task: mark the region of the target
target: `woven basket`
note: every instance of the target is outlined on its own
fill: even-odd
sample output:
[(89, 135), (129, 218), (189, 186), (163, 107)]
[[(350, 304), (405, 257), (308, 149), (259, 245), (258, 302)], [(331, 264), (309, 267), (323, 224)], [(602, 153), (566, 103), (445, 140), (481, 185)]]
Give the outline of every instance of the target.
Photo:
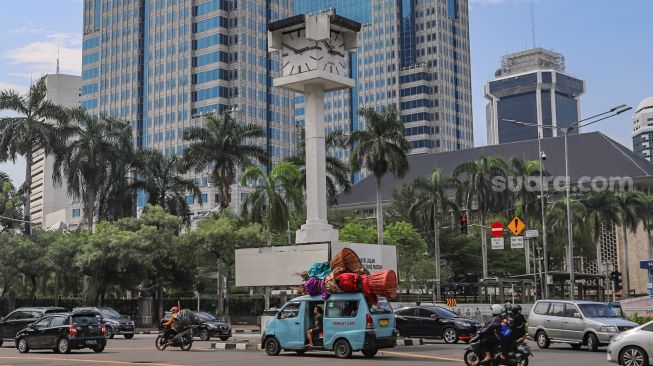
[(397, 278), (395, 272), (392, 270), (387, 270), (385, 271), (377, 272), (369, 275), (367, 277), (369, 284), (370, 289), (373, 294), (380, 296), (384, 296), (390, 298), (396, 297), (397, 293)]
[(325, 281), (326, 291), (330, 294), (338, 293), (342, 293), (343, 291), (338, 285), (335, 279), (336, 273), (335, 275), (333, 272), (331, 273), (325, 277)]
[(355, 273), (359, 271), (362, 266), (360, 259), (356, 253), (352, 249), (348, 248), (343, 248), (331, 261), (331, 268), (342, 267), (348, 272)]

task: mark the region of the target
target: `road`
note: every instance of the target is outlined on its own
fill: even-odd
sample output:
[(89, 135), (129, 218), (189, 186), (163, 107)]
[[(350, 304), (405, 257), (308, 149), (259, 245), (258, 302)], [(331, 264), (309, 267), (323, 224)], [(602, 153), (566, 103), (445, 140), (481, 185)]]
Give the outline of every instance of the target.
[[(19, 354), (15, 348), (9, 347), (7, 343), (0, 350), (0, 366), (57, 366), (94, 365), (106, 366), (117, 365), (184, 366), (213, 366), (217, 364), (240, 366), (252, 365), (281, 366), (333, 366), (335, 362), (342, 365), (353, 365), (376, 364), (385, 366), (414, 365), (427, 365), (458, 366), (463, 365), (462, 356), (466, 345), (446, 345), (436, 341), (421, 346), (399, 347), (381, 352), (372, 360), (364, 359), (359, 352), (350, 360), (337, 361), (332, 354), (327, 352), (311, 353), (301, 356), (291, 353), (284, 353), (276, 357), (271, 357), (260, 351), (210, 350), (208, 342), (195, 341), (191, 351), (185, 352), (175, 349), (159, 352), (154, 347), (154, 335), (138, 335), (133, 340), (126, 340), (119, 337), (110, 341), (104, 352), (100, 354), (85, 350), (74, 351), (70, 354), (62, 355), (46, 351), (32, 351), (27, 354)], [(534, 348), (534, 357), (529, 365), (548, 366), (579, 365), (604, 366), (609, 365), (604, 351), (593, 353), (585, 351), (575, 351), (566, 345), (554, 345), (551, 349), (545, 350)]]

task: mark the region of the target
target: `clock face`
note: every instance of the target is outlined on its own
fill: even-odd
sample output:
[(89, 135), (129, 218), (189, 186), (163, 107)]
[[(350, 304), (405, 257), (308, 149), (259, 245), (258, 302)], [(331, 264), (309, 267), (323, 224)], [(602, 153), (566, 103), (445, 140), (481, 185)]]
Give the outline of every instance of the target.
[(292, 31), (284, 34), (282, 40), (283, 51), (282, 64), (282, 70), (283, 76), (293, 75), (315, 70), (318, 68), (318, 61), (321, 60), (320, 48), (315, 41), (306, 39), (305, 29)]
[(348, 77), (346, 53), (344, 47), (345, 44), (343, 35), (339, 32), (331, 31), (331, 35), (329, 39), (319, 41), (324, 47), (324, 59), (321, 67), (323, 70), (342, 77)]

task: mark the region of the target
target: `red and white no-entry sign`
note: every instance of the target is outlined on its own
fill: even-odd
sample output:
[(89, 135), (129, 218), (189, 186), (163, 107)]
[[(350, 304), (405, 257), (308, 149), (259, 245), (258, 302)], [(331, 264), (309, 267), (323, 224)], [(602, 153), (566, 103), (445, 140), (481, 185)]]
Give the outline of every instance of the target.
[(504, 227), (502, 223), (500, 222), (494, 222), (491, 226), (491, 236), (494, 237), (502, 237), (504, 233)]

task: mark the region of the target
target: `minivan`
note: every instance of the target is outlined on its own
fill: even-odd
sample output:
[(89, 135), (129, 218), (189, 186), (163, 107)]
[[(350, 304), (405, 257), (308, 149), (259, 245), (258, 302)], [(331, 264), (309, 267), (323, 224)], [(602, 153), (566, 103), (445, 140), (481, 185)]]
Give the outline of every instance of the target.
[(528, 318), (528, 334), (533, 337), (540, 348), (548, 348), (551, 343), (569, 343), (573, 349), (580, 349), (584, 344), (591, 351), (596, 351), (601, 346), (609, 344), (612, 337), (619, 333), (636, 327), (638, 324), (620, 318), (608, 304), (588, 301), (539, 300), (534, 305)]
[[(341, 293), (331, 295), (326, 301), (320, 296), (302, 296), (289, 301), (284, 305), (274, 318), (268, 322), (262, 335), (261, 343), (268, 355), (275, 356), (282, 351), (293, 351), (301, 355), (307, 351), (332, 350), (338, 358), (348, 358), (356, 351), (361, 351), (365, 357), (370, 358), (375, 356), (379, 349), (395, 347), (397, 335), (395, 328), (395, 318), (391, 307), (385, 298), (379, 298), (378, 304), (370, 305), (362, 293)], [(313, 309), (319, 305), (324, 310), (323, 319), (323, 333), (317, 336), (312, 348), (307, 347), (307, 331), (314, 326), (314, 320)]]

